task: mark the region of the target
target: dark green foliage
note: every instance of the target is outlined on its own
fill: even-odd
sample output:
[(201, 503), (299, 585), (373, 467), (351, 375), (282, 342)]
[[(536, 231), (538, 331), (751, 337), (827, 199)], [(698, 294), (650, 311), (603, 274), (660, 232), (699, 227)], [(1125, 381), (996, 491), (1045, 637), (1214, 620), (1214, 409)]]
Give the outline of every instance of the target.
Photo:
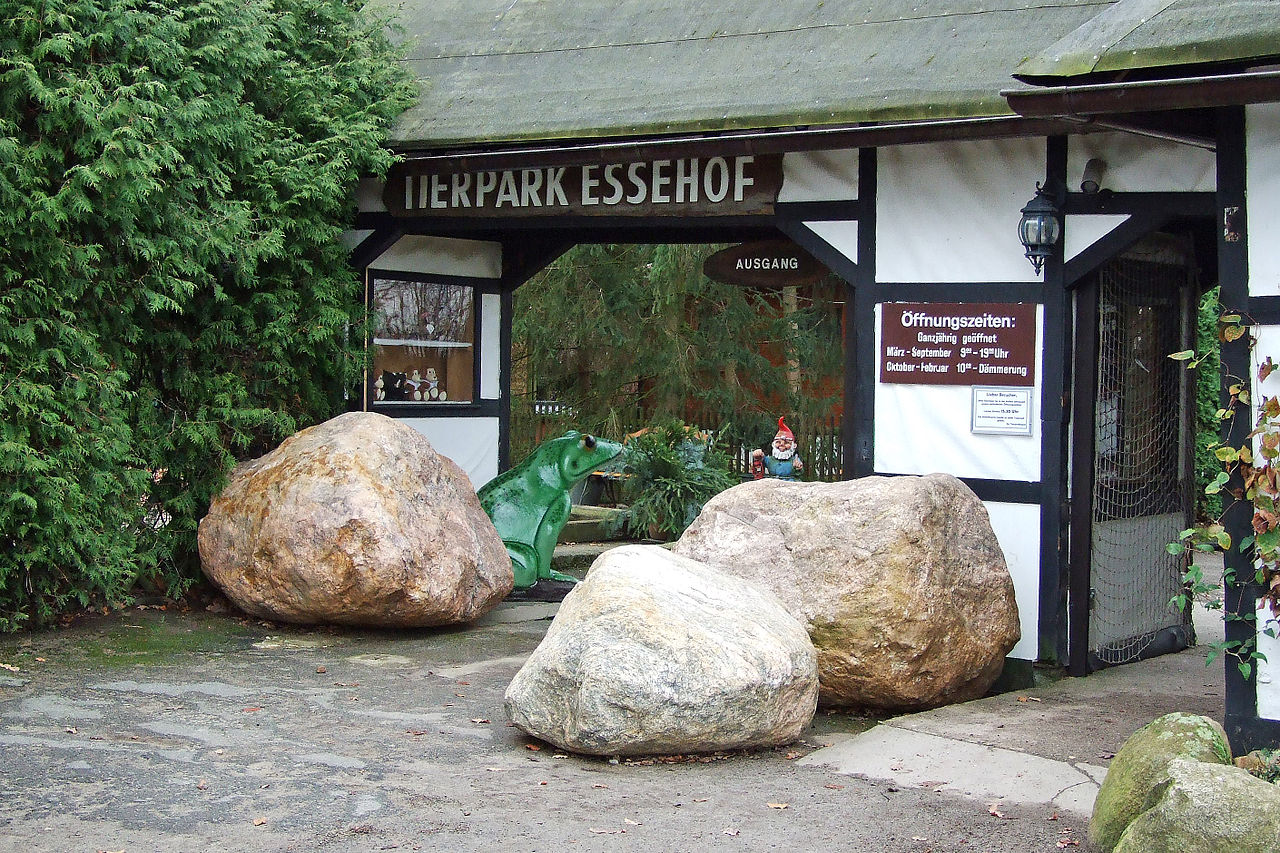
[(628, 530), (634, 535), (643, 537), (658, 534), (658, 538), (676, 538), (690, 525), (708, 499), (739, 482), (732, 471), (731, 460), (718, 446), (718, 437), (678, 420), (665, 420), (629, 440), (622, 456), (626, 496), (629, 503)]
[(1215, 415), (1221, 406), (1220, 345), (1218, 337), (1219, 289), (1215, 287), (1207, 292), (1201, 301), (1198, 311), (1195, 350), (1201, 357), (1196, 376), (1195, 395), (1195, 487), (1197, 520), (1202, 522), (1219, 519), (1223, 511), (1221, 493), (1205, 494), (1205, 488), (1222, 469), (1222, 463), (1217, 460), (1211, 447), (1221, 440), (1222, 421)]
[(523, 376), (528, 395), (564, 403), (573, 413), (566, 423), (617, 439), (620, 424), (636, 423), (634, 412), (639, 407), (642, 421), (674, 417), (693, 418), (729, 426), (735, 435), (756, 442), (772, 437), (779, 413), (800, 422), (805, 416), (826, 416), (840, 402), (842, 357), (838, 316), (830, 302), (841, 286), (828, 280), (784, 311), (783, 296), (718, 283), (701, 275), (703, 259), (720, 247), (675, 245), (581, 245), (517, 290), (513, 339), (516, 376)]
[(260, 453), (300, 426), (334, 415), (363, 358), (350, 331), (363, 315), (360, 287), (337, 238), (350, 216), (355, 180), (386, 168), (390, 156), (381, 146), (386, 130), (413, 95), (379, 20), (364, 15), (361, 2), (326, 0), (7, 0), (0, 15), (0, 471), (0, 631), (43, 622), (71, 605), (122, 599), (139, 581), (174, 593), (196, 578), (195, 527), (236, 459)]

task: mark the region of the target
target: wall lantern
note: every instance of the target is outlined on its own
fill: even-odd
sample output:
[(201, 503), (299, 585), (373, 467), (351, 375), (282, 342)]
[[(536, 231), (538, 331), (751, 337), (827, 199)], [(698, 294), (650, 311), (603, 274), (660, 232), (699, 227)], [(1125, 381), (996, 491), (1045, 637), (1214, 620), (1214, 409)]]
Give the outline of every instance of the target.
[(1037, 275), (1041, 273), (1046, 259), (1052, 252), (1061, 234), (1061, 226), (1058, 207), (1043, 187), (1037, 182), (1036, 195), (1021, 211), (1022, 216), (1019, 225), (1019, 236), (1025, 248), (1026, 257), (1030, 260)]

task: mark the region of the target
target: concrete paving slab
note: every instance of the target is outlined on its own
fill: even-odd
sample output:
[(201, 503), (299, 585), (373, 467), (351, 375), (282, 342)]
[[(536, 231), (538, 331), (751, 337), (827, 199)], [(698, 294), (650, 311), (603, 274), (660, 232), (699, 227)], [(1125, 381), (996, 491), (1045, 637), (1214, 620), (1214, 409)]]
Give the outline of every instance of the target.
[(1045, 804), (1087, 819), (1106, 768), (1072, 764), (1015, 751), (904, 729), (891, 724), (881, 724), (867, 732), (805, 756), (799, 762), (802, 766), (821, 765), (842, 773), (887, 780), (899, 786), (954, 793), (1001, 807), (1006, 803)]

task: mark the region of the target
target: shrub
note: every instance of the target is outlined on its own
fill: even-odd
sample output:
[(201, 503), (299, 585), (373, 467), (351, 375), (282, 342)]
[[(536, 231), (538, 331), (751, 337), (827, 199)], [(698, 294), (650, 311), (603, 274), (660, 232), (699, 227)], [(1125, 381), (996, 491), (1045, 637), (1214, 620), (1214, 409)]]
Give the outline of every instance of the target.
[(623, 456), (623, 470), (628, 476), (624, 490), (629, 500), (628, 529), (632, 535), (659, 538), (676, 538), (691, 524), (707, 500), (738, 482), (729, 459), (717, 446), (718, 437), (676, 419), (657, 424), (628, 440)]
[(355, 180), (384, 170), (391, 157), (381, 146), (390, 123), (413, 95), (380, 20), (364, 15), (360, 1), (332, 0), (12, 0), (0, 18), (0, 422), (0, 631), (43, 622), (70, 606), (123, 598), (139, 579), (175, 594), (196, 579), (195, 526), (235, 460), (262, 452), (299, 427), (335, 414), (364, 357), (352, 332), (364, 314), (359, 284), (338, 237), (350, 216)]

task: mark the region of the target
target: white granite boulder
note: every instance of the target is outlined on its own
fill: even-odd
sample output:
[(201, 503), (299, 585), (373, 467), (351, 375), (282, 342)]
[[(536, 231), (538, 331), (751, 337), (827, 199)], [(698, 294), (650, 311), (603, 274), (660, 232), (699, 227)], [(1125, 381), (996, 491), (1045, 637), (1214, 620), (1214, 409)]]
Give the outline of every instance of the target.
[(714, 497), (674, 547), (674, 551), (770, 589), (806, 627), (819, 653), (820, 702), (827, 706), (906, 710), (927, 708), (980, 697), (991, 687), (1021, 633), (1013, 583), (984, 506), (968, 487), (951, 475), (933, 474), (925, 476), (875, 477), (836, 483), (804, 483), (767, 479), (739, 485)]
[(811, 721), (817, 699), (816, 654), (804, 629), (769, 592), (654, 546), (622, 546), (599, 556), (585, 580), (568, 594), (542, 642), (509, 685), (505, 700), (508, 717), (523, 731), (570, 751), (599, 755), (677, 754), (779, 745), (794, 741)]
[(409, 426), (380, 414), (354, 411), (299, 432), (266, 455), (238, 466), (199, 526), (199, 549), (204, 572), (240, 609), (260, 617), (287, 622), (396, 627), (421, 627), (470, 622), (498, 604), (513, 588), (513, 573), (504, 545), (484, 511), (467, 476), (454, 462), (436, 453), (426, 438)]

